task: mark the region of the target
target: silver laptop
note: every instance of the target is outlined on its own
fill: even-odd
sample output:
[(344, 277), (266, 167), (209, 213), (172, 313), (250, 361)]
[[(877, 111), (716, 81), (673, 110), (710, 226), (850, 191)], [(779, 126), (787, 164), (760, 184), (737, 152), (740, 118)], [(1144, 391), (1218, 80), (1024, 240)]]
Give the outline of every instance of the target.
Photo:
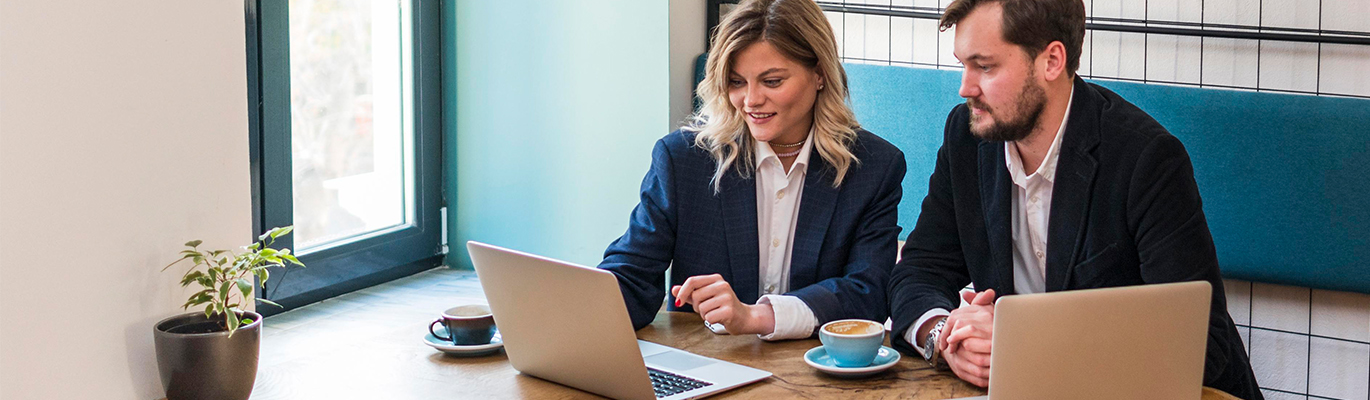
[(988, 395), (972, 399), (1132, 400), (1175, 399), (1199, 400), (1201, 396), (1212, 288), (1207, 281), (1188, 282), (1060, 292), (1005, 297), (996, 303)]
[(510, 364), (522, 373), (616, 399), (687, 399), (703, 397), (767, 378), (771, 373), (636, 339), (616, 277), (610, 272), (471, 241), (467, 247), (501, 335)]

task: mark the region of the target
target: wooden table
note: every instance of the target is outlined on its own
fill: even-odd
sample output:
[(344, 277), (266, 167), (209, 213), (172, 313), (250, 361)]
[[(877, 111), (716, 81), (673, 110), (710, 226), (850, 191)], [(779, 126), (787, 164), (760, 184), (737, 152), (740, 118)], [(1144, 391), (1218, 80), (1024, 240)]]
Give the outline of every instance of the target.
[[(600, 396), (519, 373), (511, 367), (503, 351), (481, 357), (457, 357), (444, 355), (404, 335), (410, 345), (396, 346), (380, 343), (357, 346), (261, 367), (252, 399), (376, 398), (395, 399), (461, 399), (472, 398), (592, 399)], [(864, 378), (846, 379), (829, 376), (807, 365), (802, 359), (804, 352), (820, 344), (818, 339), (766, 342), (753, 335), (716, 335), (706, 330), (698, 314), (662, 312), (651, 325), (637, 332), (640, 339), (680, 348), (691, 352), (772, 372), (774, 377), (719, 394), (715, 398), (760, 399), (817, 398), (887, 398), (939, 400), (956, 397), (983, 395), (985, 391), (959, 380), (949, 372), (935, 371), (920, 359), (904, 356), (888, 371)], [(410, 325), (396, 332), (421, 332), (425, 327)]]
[[(473, 273), (440, 269), (380, 286), (362, 290), (275, 317), (267, 318), (258, 376), (252, 400), (365, 399), (388, 399), (405, 400), (516, 398), (555, 399), (600, 398), (592, 394), (518, 373), (511, 367), (503, 351), (487, 356), (466, 358), (445, 355), (421, 343), (428, 323), (445, 307), (485, 300)], [(722, 393), (713, 398), (763, 399), (816, 398), (927, 399), (932, 400), (981, 395), (984, 391), (956, 378), (950, 371), (933, 370), (917, 357), (904, 356), (893, 368), (876, 375), (858, 379), (835, 378), (811, 368), (801, 358), (804, 352), (820, 344), (816, 339), (774, 342), (761, 341), (754, 335), (727, 336), (711, 334), (696, 314), (662, 312), (650, 326), (636, 333), (642, 339), (772, 372), (774, 377)], [(1218, 393), (1205, 391), (1204, 400), (1225, 399)]]

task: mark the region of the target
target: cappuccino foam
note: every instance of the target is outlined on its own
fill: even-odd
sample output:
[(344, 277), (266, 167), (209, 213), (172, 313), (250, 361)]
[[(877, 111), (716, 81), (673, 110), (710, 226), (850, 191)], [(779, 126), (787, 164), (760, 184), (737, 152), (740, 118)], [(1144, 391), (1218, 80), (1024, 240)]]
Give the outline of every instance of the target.
[(828, 325), (824, 328), (830, 333), (844, 335), (860, 335), (877, 333), (884, 328), (872, 322), (862, 321), (845, 321)]

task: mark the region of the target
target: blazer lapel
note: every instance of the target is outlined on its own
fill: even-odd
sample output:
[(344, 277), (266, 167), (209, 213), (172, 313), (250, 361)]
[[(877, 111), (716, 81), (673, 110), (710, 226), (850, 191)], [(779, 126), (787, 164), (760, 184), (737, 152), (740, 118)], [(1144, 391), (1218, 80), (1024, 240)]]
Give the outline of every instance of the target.
[(791, 257), (790, 272), (790, 290), (796, 289), (797, 283), (812, 284), (819, 281), (817, 264), (822, 244), (835, 210), (839, 189), (833, 187), (835, 170), (826, 167), (826, 163), (819, 157), (812, 157), (807, 169), (796, 224), (796, 234)]
[(1051, 292), (1067, 289), (1069, 277), (1083, 245), (1083, 226), (1090, 212), (1090, 198), (1098, 163), (1092, 152), (1099, 142), (1098, 113), (1099, 102), (1093, 88), (1077, 77), (1075, 81), (1075, 94), (1061, 145), (1053, 188), (1051, 210), (1048, 225), (1046, 291)]
[(759, 254), (758, 229), (755, 179), (743, 179), (735, 170), (724, 175), (720, 195), (724, 228), (729, 254), (731, 277), (726, 277), (741, 302), (753, 303), (758, 299), (759, 271)]
[[(988, 244), (992, 263), (990, 273), (996, 279), (989, 285), (996, 290), (996, 297), (1015, 293), (1013, 273), (1011, 224), (1012, 182), (1005, 164), (1004, 142), (986, 142), (978, 144), (979, 153), (980, 195), (985, 218)], [(976, 287), (976, 291), (982, 291), (991, 287)]]

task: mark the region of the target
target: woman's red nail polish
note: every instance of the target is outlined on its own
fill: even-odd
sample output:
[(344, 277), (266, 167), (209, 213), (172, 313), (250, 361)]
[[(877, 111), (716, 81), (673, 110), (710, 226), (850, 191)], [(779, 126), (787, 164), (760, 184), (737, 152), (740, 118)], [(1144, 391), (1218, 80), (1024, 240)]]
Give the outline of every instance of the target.
[(678, 307), (682, 306), (682, 302), (680, 298), (676, 298), (675, 301), (675, 306)]

